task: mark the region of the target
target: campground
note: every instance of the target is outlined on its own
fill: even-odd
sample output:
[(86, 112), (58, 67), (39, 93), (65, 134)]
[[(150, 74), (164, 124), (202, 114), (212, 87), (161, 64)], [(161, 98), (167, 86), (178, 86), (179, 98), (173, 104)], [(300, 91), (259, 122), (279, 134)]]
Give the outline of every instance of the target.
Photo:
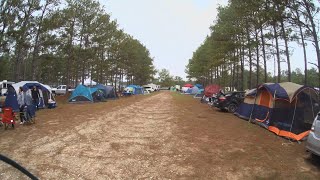
[[(141, 179), (145, 178), (166, 179), (303, 179), (320, 179), (320, 158), (310, 156), (305, 150), (304, 143), (291, 142), (284, 138), (275, 135), (257, 125), (252, 124), (229, 113), (225, 113), (211, 108), (188, 95), (184, 95), (174, 92), (163, 91), (145, 96), (141, 95), (111, 100), (102, 103), (82, 104), (68, 104), (66, 97), (61, 96), (57, 98), (58, 106), (55, 110), (46, 109), (37, 112), (36, 125), (19, 125), (13, 130), (0, 129), (0, 152), (21, 164), (41, 179)], [(26, 177), (7, 165), (0, 163), (0, 179), (23, 179)]]

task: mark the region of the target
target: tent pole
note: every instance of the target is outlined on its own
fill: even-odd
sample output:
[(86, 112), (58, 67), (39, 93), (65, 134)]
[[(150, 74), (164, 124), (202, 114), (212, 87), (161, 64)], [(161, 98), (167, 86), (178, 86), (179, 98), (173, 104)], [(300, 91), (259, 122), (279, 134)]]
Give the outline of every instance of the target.
[[(295, 98), (295, 107), (292, 120), (290, 130), (290, 134), (292, 131), (293, 124), (295, 117), (297, 104), (297, 95)], [(288, 140), (291, 142), (291, 139)], [(291, 138), (291, 137), (290, 136), (290, 138)]]

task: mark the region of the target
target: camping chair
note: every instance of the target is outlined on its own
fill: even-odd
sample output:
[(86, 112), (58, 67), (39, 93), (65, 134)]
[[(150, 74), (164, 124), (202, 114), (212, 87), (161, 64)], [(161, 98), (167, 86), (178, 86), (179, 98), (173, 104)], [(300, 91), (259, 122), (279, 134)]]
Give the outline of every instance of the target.
[(2, 109), (3, 113), (1, 114), (2, 120), (2, 124), (3, 122), (5, 128), (6, 130), (9, 126), (9, 125), (13, 126), (11, 127), (14, 128), (15, 120), (15, 116), (11, 107), (6, 107)]

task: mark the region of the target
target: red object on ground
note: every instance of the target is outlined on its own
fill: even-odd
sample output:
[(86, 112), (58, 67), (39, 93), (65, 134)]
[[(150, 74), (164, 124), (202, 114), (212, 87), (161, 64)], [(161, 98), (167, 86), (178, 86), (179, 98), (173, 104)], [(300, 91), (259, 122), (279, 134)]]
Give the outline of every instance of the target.
[(210, 84), (212, 85), (209, 85), (205, 87), (205, 91), (204, 92), (205, 96), (210, 97), (212, 97), (212, 95), (217, 93), (219, 92), (221, 88), (220, 86), (215, 84)]
[(186, 84), (182, 87), (188, 87), (190, 88), (195, 87), (191, 84)]
[(8, 107), (6, 107), (2, 109), (3, 111), (2, 118), (2, 122), (5, 124), (15, 124), (14, 115), (12, 108)]

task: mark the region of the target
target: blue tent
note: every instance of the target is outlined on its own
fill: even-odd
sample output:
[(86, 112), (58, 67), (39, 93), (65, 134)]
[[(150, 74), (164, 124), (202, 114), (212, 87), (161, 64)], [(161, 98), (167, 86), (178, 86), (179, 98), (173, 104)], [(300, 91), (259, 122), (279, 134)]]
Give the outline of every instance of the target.
[(247, 93), (243, 103), (240, 106), (235, 113), (239, 117), (250, 120), (276, 134), (282, 136), (299, 141), (308, 135), (310, 129), (319, 109), (318, 103), (319, 105), (318, 95), (315, 89), (289, 82), (285, 82), (281, 83), (268, 83), (260, 85), (257, 89)]
[(186, 92), (186, 94), (192, 94), (192, 88), (189, 88)]
[(43, 91), (49, 91), (45, 86), (39, 83), (35, 82), (29, 82), (25, 83), (22, 87), (24, 92), (25, 91), (29, 91), (28, 90), (33, 88), (34, 86), (38, 87), (36, 88), (39, 89)]
[(200, 84), (196, 84), (194, 85), (200, 89), (204, 89), (204, 87)]
[(198, 91), (194, 96), (194, 98), (202, 98), (204, 95), (204, 89), (199, 89)]
[(103, 91), (103, 95), (105, 99), (114, 99), (118, 98), (117, 93), (116, 95), (115, 88), (112, 86), (107, 86), (109, 85), (105, 86), (100, 84), (98, 84), (95, 86), (93, 87)]
[(31, 90), (35, 85), (39, 91), (40, 94), (38, 108), (44, 108), (48, 105), (49, 99), (55, 100), (54, 99), (53, 95), (52, 97), (52, 92), (50, 87), (46, 85), (40, 83), (36, 81), (23, 81), (16, 83), (12, 85), (16, 91), (17, 94), (19, 92), (19, 88), (22, 87), (23, 91), (27, 94), (25, 95), (31, 95), (30, 89)]
[(139, 94), (144, 94), (144, 88), (140, 86), (136, 85), (130, 85), (126, 87), (133, 88), (133, 93), (134, 95)]
[(79, 84), (76, 88), (72, 93), (71, 97), (69, 98), (69, 102), (76, 102), (80, 103), (81, 102), (90, 102), (101, 101), (101, 96), (103, 96), (103, 93), (102, 94), (97, 91), (103, 92), (100, 90), (97, 89), (99, 88), (92, 87), (92, 88)]
[(13, 111), (17, 112), (15, 111), (19, 111), (19, 107), (17, 99), (17, 94), (13, 86), (8, 84), (8, 88), (6, 97), (5, 102), (5, 107), (10, 107), (14, 110)]
[(191, 88), (191, 94), (197, 94), (199, 92), (199, 88), (197, 86), (193, 86), (195, 87)]

